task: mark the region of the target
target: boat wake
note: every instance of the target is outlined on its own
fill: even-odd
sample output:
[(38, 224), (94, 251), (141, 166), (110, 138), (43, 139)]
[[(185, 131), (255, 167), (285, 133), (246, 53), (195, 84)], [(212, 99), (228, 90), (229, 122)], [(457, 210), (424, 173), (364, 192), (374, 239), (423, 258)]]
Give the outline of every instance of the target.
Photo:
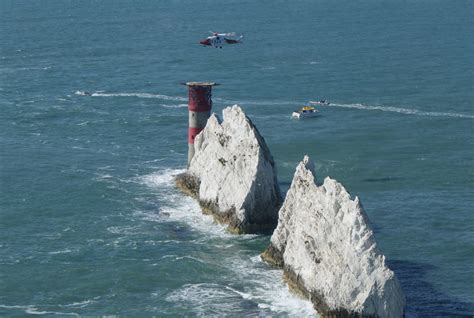
[[(162, 94), (140, 93), (131, 92), (117, 93), (109, 93), (102, 91), (89, 91), (77, 90), (74, 94), (80, 96), (103, 97), (131, 97), (153, 99), (157, 99), (169, 101), (187, 102), (189, 98), (181, 96), (173, 96)], [(293, 105), (296, 103), (294, 101), (268, 100), (259, 101), (251, 100), (238, 100), (227, 99), (216, 97), (213, 101), (220, 104), (231, 105), (237, 104), (250, 105), (266, 106), (283, 105)], [(183, 104), (179, 104), (178, 107), (188, 106)], [(171, 105), (163, 105), (170, 107), (175, 107), (177, 106)], [(187, 95), (185, 92), (183, 95)]]
[(75, 92), (75, 95), (83, 96), (102, 97), (127, 97), (148, 98), (152, 98), (164, 100), (179, 101), (187, 101), (187, 98), (178, 96), (172, 96), (160, 94), (142, 93), (107, 93), (99, 91), (95, 92), (81, 91), (79, 90)]
[[(390, 106), (373, 106), (357, 103), (351, 104), (335, 103), (331, 103), (328, 105), (324, 105), (324, 107), (335, 107), (373, 111), (391, 112), (410, 115), (437, 117), (456, 118), (474, 119), (474, 115), (458, 113), (425, 111), (414, 109)], [(91, 92), (78, 90), (74, 93), (80, 96), (103, 97), (131, 97), (151, 99), (158, 99), (167, 101), (184, 102), (188, 101), (188, 97), (166, 95), (162, 94), (140, 93), (129, 92), (121, 93), (108, 93), (101, 91)], [(241, 101), (219, 98), (213, 98), (214, 102), (226, 105), (232, 105), (236, 104), (243, 105), (268, 106), (304, 104), (304, 102), (290, 101), (281, 101), (269, 100), (265, 101), (239, 100)], [(177, 105), (163, 104), (162, 107), (175, 108), (187, 107), (187, 104), (181, 103)]]
[(442, 117), (461, 118), (474, 119), (474, 115), (456, 113), (442, 112), (438, 112), (420, 111), (422, 110), (404, 108), (387, 106), (372, 106), (360, 104), (346, 104), (332, 103), (324, 107), (337, 107), (355, 109), (374, 111), (394, 112), (402, 114), (424, 116), (438, 117)]
[(223, 104), (228, 105), (233, 105), (237, 104), (242, 105), (265, 106), (291, 105), (300, 104), (302, 104), (302, 102), (289, 101), (281, 100), (263, 100), (259, 101), (253, 100), (238, 100), (240, 101), (220, 98), (213, 98), (213, 101)]

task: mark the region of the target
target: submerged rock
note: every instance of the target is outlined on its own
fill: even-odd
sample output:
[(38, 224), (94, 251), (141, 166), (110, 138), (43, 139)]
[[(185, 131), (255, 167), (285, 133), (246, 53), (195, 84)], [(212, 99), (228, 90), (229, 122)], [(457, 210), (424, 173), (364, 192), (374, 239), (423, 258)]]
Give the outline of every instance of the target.
[(229, 225), (229, 231), (243, 233), (269, 232), (276, 227), (278, 216), (278, 209), (281, 205), (282, 201), (281, 193), (278, 185), (274, 161), (265, 141), (251, 121), (238, 105), (223, 109), (223, 119), (222, 124), (215, 114), (211, 115), (203, 131), (196, 136), (194, 143), (195, 153), (189, 165), (188, 171), (176, 178), (176, 185), (185, 192), (198, 199), (204, 212), (214, 215), (216, 220)]
[(306, 155), (304, 160), (298, 165), (290, 188), (279, 212), (278, 225), (271, 238), (271, 243), (267, 250), (262, 254), (262, 258), (284, 269), (285, 276), (290, 286), (301, 292), (311, 300), (316, 310), (324, 317), (404, 317), (405, 299), (395, 274), (385, 265), (385, 257), (379, 252), (366, 216), (357, 197), (352, 201), (350, 195), (340, 183), (327, 177), (322, 185), (316, 185), (313, 164)]

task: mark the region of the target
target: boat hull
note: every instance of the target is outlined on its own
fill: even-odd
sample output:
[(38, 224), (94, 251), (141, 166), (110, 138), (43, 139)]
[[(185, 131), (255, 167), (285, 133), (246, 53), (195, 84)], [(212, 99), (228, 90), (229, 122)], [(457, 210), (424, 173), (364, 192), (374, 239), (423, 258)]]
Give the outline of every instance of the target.
[(301, 112), (293, 112), (292, 115), (293, 118), (303, 119), (304, 118), (310, 118), (319, 116), (319, 113), (317, 112), (299, 113)]

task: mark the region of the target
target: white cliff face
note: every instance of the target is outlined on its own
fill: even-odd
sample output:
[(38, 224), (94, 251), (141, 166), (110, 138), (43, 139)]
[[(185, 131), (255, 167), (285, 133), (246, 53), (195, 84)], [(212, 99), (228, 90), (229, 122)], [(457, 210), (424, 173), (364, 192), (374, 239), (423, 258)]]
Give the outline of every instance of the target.
[(298, 165), (290, 188), (279, 214), (278, 225), (272, 236), (270, 248), (277, 257), (292, 281), (310, 295), (317, 310), (324, 315), (336, 312), (357, 313), (364, 316), (374, 315), (380, 317), (404, 317), (405, 299), (396, 276), (385, 264), (385, 258), (377, 249), (373, 234), (358, 198), (351, 200), (350, 195), (340, 183), (327, 177), (322, 185), (315, 185), (314, 168), (312, 163), (306, 155), (304, 160)]
[(195, 137), (195, 153), (189, 165), (189, 172), (200, 180), (198, 195), (199, 201), (211, 206), (214, 214), (228, 214), (231, 210), (232, 225), (237, 231), (252, 232), (251, 228), (258, 230), (262, 227), (274, 228), (278, 217), (278, 209), (281, 204), (282, 200), (277, 180), (273, 159), (263, 137), (238, 105), (223, 109), (223, 122), (221, 123), (215, 114), (211, 115), (204, 130)]

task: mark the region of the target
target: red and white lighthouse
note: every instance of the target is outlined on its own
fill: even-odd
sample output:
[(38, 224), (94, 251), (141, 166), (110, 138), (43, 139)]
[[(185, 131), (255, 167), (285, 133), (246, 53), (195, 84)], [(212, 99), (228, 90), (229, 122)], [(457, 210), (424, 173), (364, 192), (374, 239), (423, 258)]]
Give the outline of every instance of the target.
[(189, 117), (188, 140), (188, 166), (194, 154), (194, 140), (196, 136), (205, 126), (210, 115), (212, 106), (212, 86), (218, 85), (216, 83), (208, 82), (187, 82), (189, 99), (188, 103)]

